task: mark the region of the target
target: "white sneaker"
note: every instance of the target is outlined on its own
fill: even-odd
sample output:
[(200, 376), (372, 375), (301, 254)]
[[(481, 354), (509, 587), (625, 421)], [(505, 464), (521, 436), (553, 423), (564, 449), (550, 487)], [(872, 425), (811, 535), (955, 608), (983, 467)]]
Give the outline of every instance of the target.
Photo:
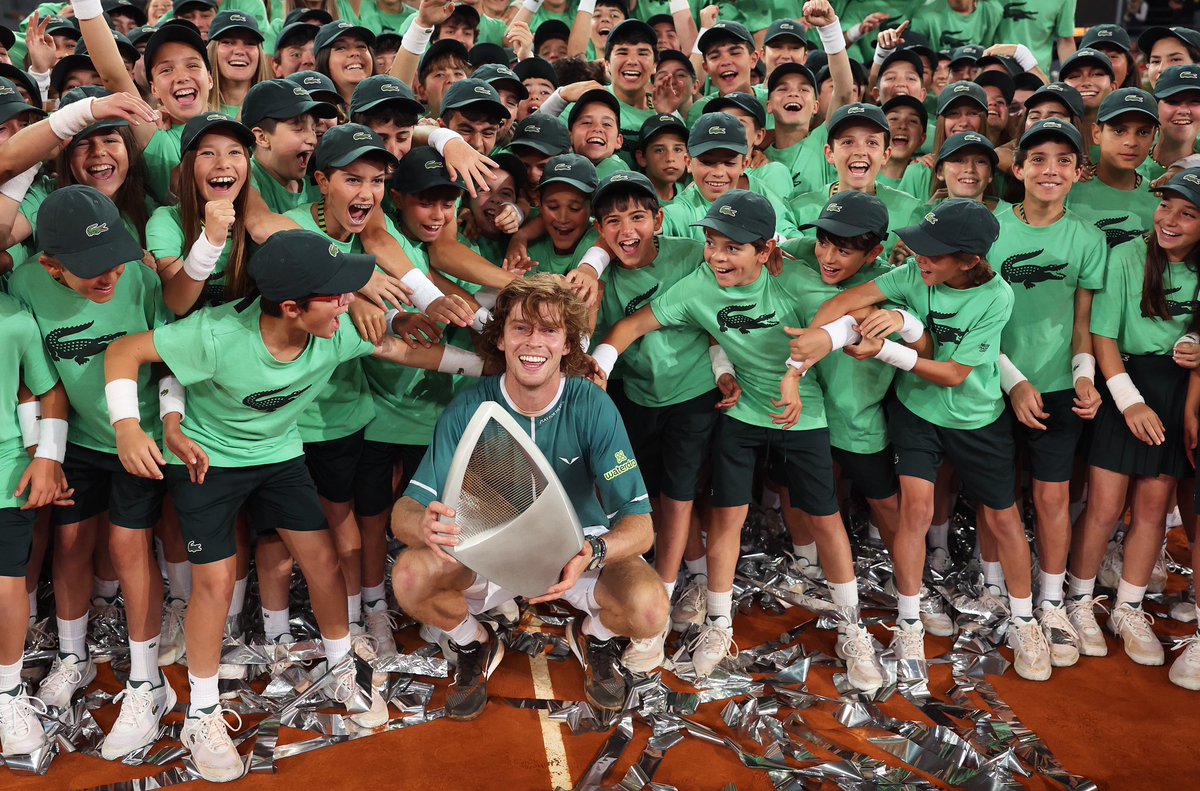
[(1108, 623), (1110, 631), (1123, 640), (1125, 651), (1132, 660), (1139, 664), (1157, 667), (1165, 662), (1164, 648), (1150, 627), (1154, 620), (1142, 607), (1134, 607), (1126, 603), (1120, 603), (1113, 609)]
[(1049, 647), (1050, 660), (1053, 667), (1068, 667), (1077, 663), (1080, 656), (1079, 637), (1068, 617), (1066, 608), (1062, 605), (1054, 606), (1047, 604), (1041, 608), (1040, 623), (1043, 634)]
[(117, 760), (155, 740), (162, 717), (174, 707), (177, 698), (168, 680), (160, 673), (160, 685), (152, 687), (151, 682), (129, 681), (124, 690), (115, 697), (113, 701), (121, 700), (120, 713), (113, 727), (101, 745), (101, 756), (107, 760)]
[(1177, 506), (1167, 514), (1165, 521), (1165, 525), (1168, 530), (1178, 527), (1182, 527), (1183, 523), (1179, 507)]
[(95, 664), (90, 657), (82, 660), (73, 654), (58, 653), (48, 674), (44, 677), (38, 690), (37, 697), (48, 707), (52, 706), (59, 709), (66, 709), (76, 692), (85, 688), (97, 677)]
[(1051, 657), (1049, 645), (1038, 621), (1032, 618), (1018, 617), (1011, 619), (1007, 642), (1014, 652), (1014, 667), (1018, 675), (1028, 680), (1039, 681), (1049, 680), (1051, 673)]
[(949, 553), (946, 549), (939, 547), (935, 547), (927, 552), (927, 564), (929, 569), (936, 572), (940, 575), (944, 575), (949, 572), (952, 566), (952, 559)]
[(686, 630), (690, 624), (703, 625), (707, 619), (706, 577), (693, 577), (678, 599), (671, 613), (672, 629), (680, 631)]
[(169, 598), (164, 604), (160, 632), (160, 639), (158, 659), (158, 665), (162, 667), (172, 665), (185, 653), (186, 647), (185, 622), (186, 610), (187, 605), (185, 601), (175, 598)]
[(380, 600), (363, 606), (365, 625), (367, 634), (374, 640), (376, 653), (380, 658), (387, 658), (397, 655), (397, 650), (394, 632), (395, 628), (395, 622), (392, 612), (388, 610), (386, 600)]
[(1194, 623), (1197, 619), (1194, 579), (1189, 579), (1188, 585), (1181, 595), (1180, 600), (1171, 605), (1169, 614), (1172, 619), (1184, 623)]
[(894, 634), (889, 647), (897, 661), (909, 661), (913, 660), (926, 661), (925, 648), (925, 630), (923, 624), (919, 621), (910, 621), (902, 620), (892, 627), (888, 627)]
[(835, 650), (838, 657), (844, 660), (847, 666), (847, 679), (855, 688), (868, 693), (875, 692), (883, 683), (883, 676), (877, 662), (872, 637), (863, 624), (861, 622), (840, 626)]
[[(248, 677), (249, 669), (246, 664), (228, 663), (221, 663), (218, 668), (218, 678), (226, 680), (244, 680)], [(238, 617), (234, 616), (226, 618), (225, 636), (239, 637)], [(222, 697), (237, 697), (236, 692), (226, 694)]]
[(1118, 533), (1107, 545), (1106, 551), (1097, 575), (1097, 581), (1100, 586), (1114, 590), (1118, 587), (1123, 569), (1123, 554), (1124, 548), (1122, 535)]
[(1102, 607), (1101, 603), (1106, 597), (1083, 596), (1078, 598), (1068, 598), (1066, 604), (1068, 618), (1079, 640), (1080, 655), (1100, 657), (1108, 655), (1107, 644), (1102, 631), (1096, 619), (1094, 610), (1097, 605)]
[(1161, 593), (1165, 590), (1168, 580), (1168, 565), (1169, 557), (1165, 538), (1152, 571), (1147, 587), (1147, 593)]
[(737, 648), (733, 640), (732, 628), (718, 625), (707, 621), (702, 625), (699, 633), (690, 646), (693, 666), (697, 677), (707, 678), (725, 657), (737, 654)]
[(351, 622), (349, 626), (351, 641), (351, 649), (354, 654), (369, 664), (375, 661), (378, 657), (377, 644), (373, 637), (367, 633), (365, 626), (361, 623)]
[[(375, 728), (384, 725), (388, 720), (389, 715), (387, 703), (383, 699), (379, 691), (372, 685), (370, 707), (367, 711), (350, 714), (350, 719), (356, 724), (365, 728)], [(335, 683), (327, 693), (334, 702), (344, 705), (353, 695), (357, 688), (355, 666), (351, 664), (335, 678)], [(314, 677), (321, 677), (328, 668), (328, 662), (323, 662)]]
[(209, 782), (220, 783), (236, 780), (243, 776), (245, 768), (230, 735), (230, 726), (223, 716), (227, 712), (237, 718), (234, 730), (242, 727), (240, 716), (232, 710), (224, 710), (217, 706), (211, 712), (200, 714), (197, 718), (189, 715), (185, 720), (181, 734), (181, 742), (191, 753), (194, 765), (202, 777)]
[(954, 622), (945, 610), (945, 604), (942, 597), (923, 585), (920, 591), (920, 619), (926, 631), (930, 634), (942, 637), (954, 636), (956, 630)]
[(0, 693), (0, 753), (5, 757), (32, 753), (47, 744), (45, 733), (37, 714), (47, 714), (46, 705), (39, 699), (27, 695), (23, 685), (19, 685), (14, 692)]
[(669, 620), (664, 629), (660, 634), (644, 639), (632, 639), (622, 654), (621, 663), (629, 672), (647, 674), (661, 667), (665, 659), (665, 640), (670, 631), (670, 625)]
[(1184, 649), (1172, 664), (1169, 673), (1169, 680), (1178, 686), (1191, 690), (1200, 690), (1200, 632), (1178, 642), (1174, 650)]
[(450, 640), (448, 634), (442, 630), (429, 624), (422, 624), (419, 629), (419, 637), (427, 643), (438, 645), (442, 652), (443, 656), (451, 665), (455, 664), (455, 653), (450, 645)]
[(819, 562), (814, 563), (803, 557), (798, 557), (793, 559), (790, 565), (790, 570), (793, 575), (801, 576), (812, 581), (824, 581), (825, 577), (823, 569)]

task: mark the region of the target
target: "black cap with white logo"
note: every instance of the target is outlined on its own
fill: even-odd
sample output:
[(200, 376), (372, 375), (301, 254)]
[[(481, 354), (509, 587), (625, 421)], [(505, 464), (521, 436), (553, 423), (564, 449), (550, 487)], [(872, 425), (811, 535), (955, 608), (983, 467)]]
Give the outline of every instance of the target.
[(36, 226), (46, 254), (58, 260), (71, 274), (82, 279), (97, 277), (123, 264), (140, 261), (143, 256), (141, 245), (128, 231), (118, 209), (111, 199), (92, 187), (77, 184), (55, 190), (43, 202), (38, 212)]

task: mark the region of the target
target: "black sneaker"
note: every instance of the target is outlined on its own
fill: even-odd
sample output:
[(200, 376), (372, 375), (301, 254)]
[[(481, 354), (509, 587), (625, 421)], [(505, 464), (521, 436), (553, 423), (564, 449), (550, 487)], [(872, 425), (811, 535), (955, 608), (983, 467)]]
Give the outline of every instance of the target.
[(447, 718), (460, 721), (474, 720), (482, 712), (487, 702), (487, 679), (503, 657), (504, 645), (494, 633), (489, 630), (489, 639), (485, 642), (474, 641), (462, 647), (449, 640), (449, 644), (456, 657), (453, 680), (448, 689), (445, 705), (445, 714)]
[(625, 704), (627, 686), (626, 679), (622, 671), (621, 658), (624, 648), (624, 641), (617, 637), (601, 641), (586, 635), (577, 623), (571, 622), (567, 629), (567, 637), (573, 651), (583, 664), (585, 672), (585, 694), (590, 704), (599, 709), (619, 712)]

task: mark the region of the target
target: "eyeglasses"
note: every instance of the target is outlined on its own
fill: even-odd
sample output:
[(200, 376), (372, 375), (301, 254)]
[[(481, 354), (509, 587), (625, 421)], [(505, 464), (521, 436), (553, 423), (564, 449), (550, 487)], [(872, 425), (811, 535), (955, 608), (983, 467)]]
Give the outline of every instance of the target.
[(336, 295), (309, 297), (308, 302), (328, 302), (335, 303), (337, 307), (343, 307), (349, 304), (351, 296), (350, 292), (345, 294)]

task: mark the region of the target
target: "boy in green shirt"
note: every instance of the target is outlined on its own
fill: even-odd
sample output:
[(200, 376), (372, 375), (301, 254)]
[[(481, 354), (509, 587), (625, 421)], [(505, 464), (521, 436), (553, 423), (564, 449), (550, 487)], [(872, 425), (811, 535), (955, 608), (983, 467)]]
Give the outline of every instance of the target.
[(912, 29), (921, 34), (937, 49), (951, 49), (970, 44), (976, 44), (986, 48), (999, 41), (996, 36), (1003, 13), (999, 3), (984, 2), (980, 3), (975, 0), (935, 0), (917, 8), (912, 8)]
[(690, 157), (687, 149), (688, 129), (676, 115), (660, 114), (647, 120), (639, 132), (638, 150), (634, 154), (637, 166), (654, 185), (660, 206), (671, 204), (680, 191), (678, 184), (687, 174)]
[(481, 80), (468, 78), (456, 82), (447, 89), (441, 101), (439, 120), (440, 126), (458, 133), (472, 148), (486, 157), (496, 148), (501, 129), (511, 116), (494, 88)]
[(247, 92), (242, 109), (242, 121), (255, 135), (254, 155), (251, 164), (251, 182), (271, 211), (280, 214), (316, 199), (319, 193), (308, 178), (308, 166), (317, 145), (316, 126), (319, 118), (335, 118), (338, 112), (332, 105), (314, 100), (306, 89), (285, 80), (271, 80), (256, 84)]
[(620, 103), (616, 96), (603, 88), (586, 91), (573, 106), (567, 120), (573, 152), (587, 158), (595, 168), (598, 178), (604, 178), (612, 173), (629, 169), (628, 165), (615, 154), (623, 148), (623, 137), (620, 127)]
[[(737, 118), (744, 125), (750, 151), (754, 151), (763, 145), (766, 134), (766, 110), (756, 97), (746, 93), (734, 92), (708, 101), (705, 106), (705, 113), (725, 112)], [(750, 189), (757, 192), (769, 191), (782, 200), (792, 193), (793, 188), (791, 175), (785, 166), (776, 162), (768, 161), (758, 167), (746, 167), (745, 173)]]
[(824, 157), (820, 151), (825, 139), (825, 125), (819, 126), (820, 135), (813, 135), (812, 124), (818, 109), (818, 95), (815, 78), (810, 70), (802, 64), (788, 63), (777, 67), (768, 78), (767, 85), (768, 92), (767, 107), (774, 121), (774, 140), (763, 152), (769, 160), (783, 165), (791, 172), (792, 192), (807, 191), (826, 182)]
[(399, 162), (413, 145), (412, 134), (417, 121), (425, 109), (403, 82), (387, 74), (376, 74), (362, 81), (353, 92), (350, 105), (350, 122), (366, 126), (382, 139), (388, 152)]
[[(527, 255), (537, 266), (537, 272), (564, 275), (578, 264), (584, 254), (596, 241), (598, 232), (590, 225), (591, 211), (591, 197), (598, 183), (595, 167), (585, 157), (570, 153), (550, 158), (538, 187), (544, 235), (529, 243)], [(522, 229), (521, 234), (530, 231), (527, 227)]]
[(531, 114), (515, 126), (514, 136), (508, 147), (520, 159), (527, 169), (527, 189), (530, 194), (538, 188), (546, 165), (550, 158), (570, 151), (570, 137), (566, 126), (559, 117), (541, 112)]

